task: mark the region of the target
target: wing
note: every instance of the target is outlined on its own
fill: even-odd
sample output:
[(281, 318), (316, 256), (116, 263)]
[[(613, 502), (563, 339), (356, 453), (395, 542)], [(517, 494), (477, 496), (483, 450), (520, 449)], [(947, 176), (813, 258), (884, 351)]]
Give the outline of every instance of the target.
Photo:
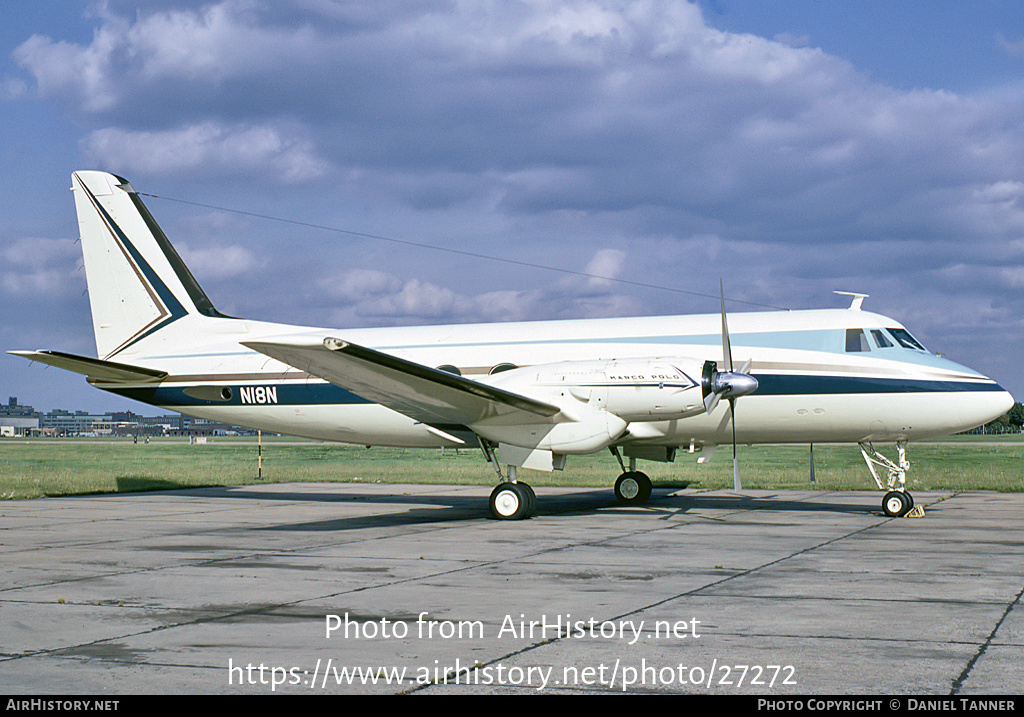
[(511, 423), (559, 423), (560, 408), (547, 403), (335, 338), (327, 338), (320, 342), (270, 341), (244, 341), (243, 345), (301, 370), (322, 378), (355, 394), (427, 424), (469, 425), (485, 419)]
[(91, 379), (106, 381), (157, 382), (168, 376), (167, 372), (56, 351), (39, 350), (37, 351), (8, 351), (8, 353), (84, 375)]

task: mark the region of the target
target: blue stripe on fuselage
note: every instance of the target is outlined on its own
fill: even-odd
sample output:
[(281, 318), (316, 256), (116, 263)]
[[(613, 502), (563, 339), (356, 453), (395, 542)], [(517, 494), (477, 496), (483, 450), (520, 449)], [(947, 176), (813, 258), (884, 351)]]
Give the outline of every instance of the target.
[(230, 406), (253, 405), (329, 405), (333, 404), (346, 405), (367, 404), (371, 402), (342, 388), (326, 382), (295, 384), (270, 382), (254, 386), (246, 383), (245, 388), (274, 388), (274, 400), (243, 401), (243, 393), (240, 386), (231, 386), (231, 400), (218, 401), (195, 398), (184, 393), (187, 387), (173, 387), (165, 386), (124, 388), (101, 386), (105, 390), (148, 404), (171, 407), (176, 406)]
[(923, 380), (917, 379), (840, 376), (793, 375), (752, 374), (758, 381), (758, 389), (752, 394), (766, 396), (826, 394), (830, 395), (845, 394), (882, 394), (936, 392), (1000, 392), (1004, 390), (995, 382)]
[[(231, 386), (232, 397), (224, 402), (194, 398), (185, 393), (186, 386), (126, 387), (100, 386), (106, 390), (148, 404), (168, 407), (266, 405), (347, 405), (368, 404), (372, 402), (342, 388), (326, 382), (280, 383), (269, 381), (265, 384), (248, 384)], [(976, 392), (999, 392), (1004, 390), (995, 382), (917, 380), (913, 379), (843, 376), (753, 374), (759, 384), (754, 396), (781, 396), (814, 395)], [(270, 387), (274, 388), (274, 400), (243, 401), (243, 388)]]

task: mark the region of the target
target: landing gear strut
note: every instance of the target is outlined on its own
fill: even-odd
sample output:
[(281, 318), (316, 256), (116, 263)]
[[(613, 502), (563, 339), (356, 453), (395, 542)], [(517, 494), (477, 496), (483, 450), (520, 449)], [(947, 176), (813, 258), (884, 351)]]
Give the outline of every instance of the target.
[[(876, 451), (870, 442), (863, 442), (859, 443), (862, 455), (879, 489), (887, 490), (882, 501), (883, 512), (890, 517), (901, 517), (907, 514), (915, 505), (911, 495), (906, 489), (906, 472), (911, 468), (906, 456), (906, 441), (896, 441), (898, 459), (894, 462)], [(881, 466), (887, 470), (887, 479), (884, 486), (876, 471), (874, 466)]]
[(485, 456), (492, 464), (500, 481), (490, 494), (489, 503), (490, 513), (495, 519), (504, 520), (522, 520), (532, 517), (536, 510), (537, 502), (536, 495), (532, 487), (527, 484), (517, 480), (517, 467), (513, 465), (508, 465), (508, 477), (503, 475), (497, 457), (489, 444), (478, 436), (478, 442)]

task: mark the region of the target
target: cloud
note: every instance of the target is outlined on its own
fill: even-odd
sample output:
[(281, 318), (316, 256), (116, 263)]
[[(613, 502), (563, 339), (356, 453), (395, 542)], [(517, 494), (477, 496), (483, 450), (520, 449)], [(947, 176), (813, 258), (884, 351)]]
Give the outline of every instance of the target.
[(81, 254), (76, 242), (64, 239), (22, 238), (10, 242), (0, 250), (0, 293), (7, 295), (8, 317), (12, 317), (14, 303), (61, 300), (79, 296), (85, 286), (85, 274), (79, 271), (81, 264)]
[(248, 173), (269, 172), (285, 182), (308, 181), (319, 177), (327, 171), (329, 163), (317, 156), (309, 142), (287, 138), (283, 132), (272, 126), (224, 125), (208, 121), (199, 124), (163, 131), (130, 131), (118, 128), (105, 128), (93, 131), (82, 143), (83, 155), (99, 166), (124, 173), (165, 174), (181, 174), (200, 167), (206, 172)]
[(796, 35), (795, 33), (779, 33), (774, 36), (774, 40), (790, 47), (805, 47), (811, 45), (811, 39), (809, 35)]
[(1012, 41), (1008, 40), (1001, 32), (996, 34), (996, 45), (1009, 55), (1024, 56), (1024, 40)]
[(610, 249), (603, 249), (598, 251), (585, 268), (585, 273), (592, 275), (588, 282), (593, 286), (605, 287), (611, 284), (610, 279), (618, 278), (626, 258), (626, 253), (620, 250)]
[(387, 193), (434, 208), (457, 202), (465, 189), (501, 199), (499, 208), (514, 215), (556, 210), (602, 211), (655, 206), (688, 218), (682, 232), (705, 231), (722, 219), (740, 227), (755, 213), (783, 234), (815, 220), (851, 220), (867, 206), (901, 199), (927, 182), (947, 185), (958, 176), (992, 182), (1009, 180), (1021, 164), (1020, 131), (1009, 122), (1017, 108), (930, 90), (904, 93), (873, 83), (844, 60), (789, 42), (722, 32), (706, 24), (698, 6), (685, 2), (433, 3), (400, 8), (225, 0), (194, 8), (162, 9), (132, 17), (107, 11), (88, 46), (35, 35), (14, 53), (44, 96), (58, 97), (107, 125), (90, 132), (82, 147), (88, 157), (153, 176), (206, 166), (215, 172), (262, 172), (285, 181), (324, 177), (335, 167), (387, 176)]
[(329, 297), (351, 301), (358, 301), (398, 291), (402, 288), (402, 283), (398, 278), (381, 271), (364, 269), (356, 269), (345, 273), (341, 278), (322, 279), (319, 283), (324, 295)]
[(226, 0), (205, 5), (198, 9), (168, 9), (121, 16), (104, 5), (95, 6), (100, 22), (94, 31), (92, 42), (85, 46), (36, 34), (17, 47), (13, 54), (16, 61), (32, 75), (42, 97), (58, 97), (77, 104), (83, 112), (102, 113), (137, 100), (136, 92), (171, 79), (215, 86), (238, 73), (251, 73), (297, 56), (309, 39), (302, 30), (292, 31), (277, 27), (264, 28), (259, 25), (260, 4), (246, 0)]
[[(34, 94), (58, 102), (86, 127), (80, 148), (88, 160), (142, 183), (167, 176), (172, 187), (188, 173), (207, 179), (202, 188), (225, 202), (225, 183), (242, 209), (288, 201), (288, 214), (315, 223), (570, 268), (717, 296), (719, 276), (733, 298), (794, 307), (833, 301), (832, 288), (871, 292), (868, 309), (894, 309), (942, 336), (942, 304), (985, 305), (1009, 322), (1023, 302), (1016, 297), (1024, 229), (1021, 178), (1024, 174), (1024, 103), (1019, 92), (961, 94), (940, 90), (905, 91), (874, 81), (857, 67), (788, 33), (772, 39), (718, 30), (696, 4), (679, 1), (336, 3), (324, 0), (165, 2), (135, 11), (112, 2), (101, 7), (90, 42), (33, 35), (13, 53), (25, 77), (7, 79), (8, 95)], [(543, 272), (409, 251), (384, 251), (370, 240), (340, 244), (314, 239), (302, 251), (315, 258), (300, 266), (287, 232), (256, 228), (253, 235), (212, 237), (213, 247), (238, 247), (260, 242), (258, 273), (272, 266), (281, 295), (264, 297), (269, 311), (296, 307), (299, 287), (319, 286), (326, 313), (340, 323), (499, 320), (690, 310), (677, 294), (645, 292), (585, 277), (555, 279)], [(1018, 53), (1018, 42), (999, 37), (1004, 52)]]
[[(640, 303), (624, 293), (622, 285), (600, 278), (569, 275), (540, 289), (487, 291), (477, 294), (461, 292), (416, 278), (406, 279), (379, 270), (353, 269), (336, 276), (321, 277), (317, 282), (319, 301), (333, 305), (331, 319), (334, 325), (393, 324), (435, 322), (519, 321), (534, 318), (543, 312), (549, 318), (572, 318), (580, 316), (616, 316), (639, 311)], [(584, 272), (609, 277), (621, 271), (625, 253), (615, 250), (600, 250), (590, 259)]]
[(55, 263), (66, 264), (74, 260), (81, 260), (81, 255), (76, 241), (65, 239), (19, 238), (7, 243), (0, 251), (0, 257), (6, 265), (13, 267), (28, 267), (37, 268)]
[(251, 250), (238, 245), (225, 246), (205, 245), (200, 248), (191, 248), (187, 243), (179, 242), (176, 247), (183, 260), (193, 273), (206, 279), (218, 280), (248, 274), (260, 267), (260, 263)]

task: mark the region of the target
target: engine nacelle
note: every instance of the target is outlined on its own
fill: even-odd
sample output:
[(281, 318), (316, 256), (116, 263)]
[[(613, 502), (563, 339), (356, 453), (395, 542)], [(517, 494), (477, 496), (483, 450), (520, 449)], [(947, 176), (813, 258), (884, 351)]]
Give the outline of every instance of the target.
[(625, 420), (607, 411), (582, 406), (578, 408), (570, 422), (503, 425), (500, 419), (496, 421), (483, 420), (470, 426), (474, 432), (490, 440), (530, 449), (537, 449), (557, 454), (590, 454), (611, 445), (625, 433), (628, 425)]
[(685, 358), (636, 358), (626, 359), (564, 362), (540, 365), (506, 372), (493, 377), (492, 384), (562, 406), (570, 416), (574, 404), (607, 411), (629, 422), (679, 419), (705, 412), (699, 381), (702, 361)]

